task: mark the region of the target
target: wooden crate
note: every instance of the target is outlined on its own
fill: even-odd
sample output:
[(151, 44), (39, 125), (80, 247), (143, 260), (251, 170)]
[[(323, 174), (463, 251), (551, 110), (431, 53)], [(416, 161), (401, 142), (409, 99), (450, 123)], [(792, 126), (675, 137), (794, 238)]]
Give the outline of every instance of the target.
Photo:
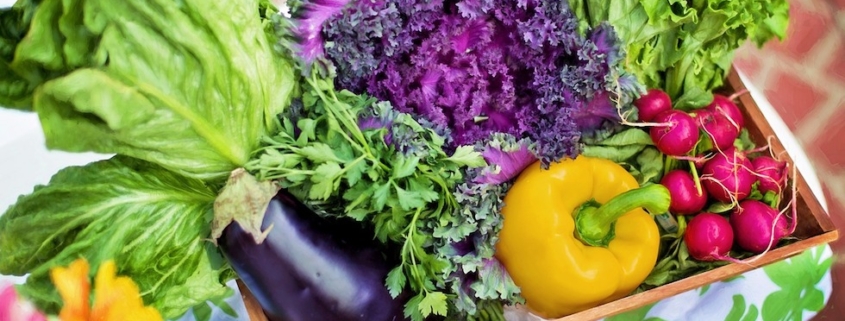
[[(824, 210), (799, 171), (797, 177), (792, 177), (797, 180), (797, 201), (799, 221), (794, 236), (800, 240), (791, 244), (771, 250), (750, 264), (730, 264), (637, 294), (633, 295), (587, 310), (551, 321), (591, 321), (633, 310), (699, 287), (733, 277), (763, 266), (791, 257), (816, 246), (834, 241), (838, 238), (838, 233), (829, 216)], [(785, 153), (784, 157), (791, 168), (795, 166), (791, 156), (784, 152), (786, 150), (750, 94), (739, 96), (738, 105), (743, 112), (751, 138), (759, 147), (769, 143), (775, 154)], [(251, 321), (266, 321), (267, 319), (257, 302), (242, 283), (238, 282)], [(747, 89), (735, 69), (731, 69), (724, 93), (729, 94)]]

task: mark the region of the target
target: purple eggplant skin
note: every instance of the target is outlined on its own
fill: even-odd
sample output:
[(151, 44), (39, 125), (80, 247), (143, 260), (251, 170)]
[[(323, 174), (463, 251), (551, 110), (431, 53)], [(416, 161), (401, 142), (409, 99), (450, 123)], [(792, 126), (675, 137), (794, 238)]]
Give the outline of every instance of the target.
[(395, 321), (404, 320), (403, 309), (408, 296), (405, 292), (395, 299), (391, 297), (385, 285), (386, 275), (395, 264), (385, 256), (385, 247), (373, 239), (374, 234), (353, 220), (329, 219), (320, 217), (285, 190), (281, 190), (270, 202), (262, 222), (262, 231), (273, 225), (264, 241), (260, 245), (235, 222), (228, 226), (219, 240), (220, 247), (228, 261), (241, 280), (254, 295), (271, 321)]

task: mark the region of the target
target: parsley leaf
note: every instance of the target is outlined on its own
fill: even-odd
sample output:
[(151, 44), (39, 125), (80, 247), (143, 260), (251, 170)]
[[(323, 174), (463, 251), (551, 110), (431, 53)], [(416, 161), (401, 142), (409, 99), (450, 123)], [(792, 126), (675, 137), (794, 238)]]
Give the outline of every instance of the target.
[(423, 315), (428, 315), (433, 314), (438, 315), (445, 316), (447, 312), (447, 306), (446, 295), (441, 292), (431, 292), (426, 294), (419, 304), (419, 309)]
[(421, 320), (432, 315), (449, 315), (450, 298), (444, 291), (452, 290), (445, 283), (454, 266), (451, 259), (442, 255), (438, 248), (447, 240), (469, 235), (478, 230), (469, 222), (456, 222), (456, 231), (436, 230), (454, 219), (454, 215), (462, 206), (453, 192), (464, 179), (466, 169), (486, 166), (484, 159), (473, 146), (459, 146), (451, 155), (442, 148), (446, 141), (431, 124), (421, 124), (409, 115), (394, 110), (390, 103), (345, 91), (335, 91), (330, 79), (319, 78), (314, 72), (303, 84), (300, 97), (295, 97), (296, 111), (280, 115), (284, 130), (264, 139), (264, 145), (246, 168), (261, 180), (276, 180), (281, 188), (287, 189), (323, 216), (343, 216), (374, 224), (376, 238), (382, 242), (393, 242), (400, 250), (395, 255), (402, 260), (386, 277), (385, 286), (394, 297), (408, 288), (416, 294), (406, 305), (406, 314), (414, 320)]

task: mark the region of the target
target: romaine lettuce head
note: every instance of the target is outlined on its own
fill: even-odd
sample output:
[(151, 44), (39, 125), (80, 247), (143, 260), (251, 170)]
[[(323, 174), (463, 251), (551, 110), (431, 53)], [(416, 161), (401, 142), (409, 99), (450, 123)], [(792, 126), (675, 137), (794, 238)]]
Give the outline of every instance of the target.
[(123, 156), (84, 165), (65, 168), (52, 177), (49, 184), (37, 186), (31, 194), (23, 196), (0, 217), (0, 274), (15, 275), (28, 275), (27, 282), (19, 288), (20, 292), (48, 313), (56, 313), (63, 304), (50, 279), (49, 270), (57, 266), (66, 266), (81, 256), (90, 261), (92, 275), (105, 260), (115, 260), (119, 274), (130, 277), (138, 284), (145, 302), (157, 308), (165, 318), (176, 318), (193, 307), (206, 305), (208, 300), (218, 300), (232, 294), (225, 282), (235, 276), (215, 246), (208, 240), (215, 193), (200, 180), (187, 178), (145, 161)]
[(185, 0), (181, 1), (46, 0), (35, 3), (24, 1), (2, 13), (3, 21), (0, 25), (0, 74), (0, 103), (23, 109), (31, 109), (39, 114), (48, 148), (76, 152), (90, 151), (131, 156), (159, 164), (163, 167), (192, 178), (224, 180), (231, 171), (245, 164), (262, 137), (276, 129), (275, 116), (288, 105), (294, 85), (293, 65), (273, 50), (274, 40), (269, 22), (261, 17), (258, 0), (232, 1)]

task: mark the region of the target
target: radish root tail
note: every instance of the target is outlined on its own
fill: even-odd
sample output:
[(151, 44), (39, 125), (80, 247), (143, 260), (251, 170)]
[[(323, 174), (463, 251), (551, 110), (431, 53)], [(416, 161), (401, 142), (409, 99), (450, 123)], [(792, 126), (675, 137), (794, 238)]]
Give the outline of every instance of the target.
[(727, 99), (733, 102), (739, 97), (743, 95), (747, 94), (750, 92), (746, 89), (744, 88), (741, 90), (736, 92), (730, 96)]

